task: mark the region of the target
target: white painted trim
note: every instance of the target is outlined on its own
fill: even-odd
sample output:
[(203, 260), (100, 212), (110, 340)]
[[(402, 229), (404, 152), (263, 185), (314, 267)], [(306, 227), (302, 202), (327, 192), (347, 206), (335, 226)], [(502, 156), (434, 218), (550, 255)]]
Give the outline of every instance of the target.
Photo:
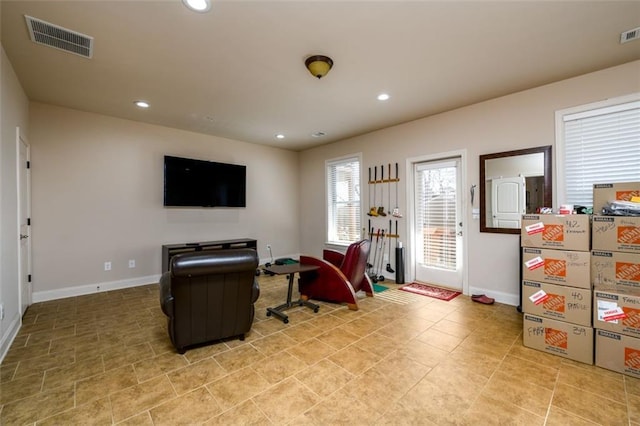
[(4, 335), (0, 341), (0, 364), (3, 361), (7, 353), (19, 331), (21, 326), (21, 317), (18, 315), (16, 315), (9, 325)]
[(86, 295), (95, 293), (139, 286), (159, 283), (160, 275), (152, 275), (115, 281), (90, 284), (59, 289), (55, 290), (35, 292), (33, 294), (33, 302), (35, 303), (66, 298), (70, 297)]

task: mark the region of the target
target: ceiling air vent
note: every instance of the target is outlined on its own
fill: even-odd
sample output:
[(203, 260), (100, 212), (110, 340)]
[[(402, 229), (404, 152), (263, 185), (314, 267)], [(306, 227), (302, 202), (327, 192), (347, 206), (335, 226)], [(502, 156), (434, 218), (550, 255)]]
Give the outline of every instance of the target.
[(47, 22), (27, 15), (25, 15), (26, 21), (31, 39), (33, 42), (51, 47), (88, 58), (91, 58), (93, 54), (93, 37), (88, 36)]
[(635, 40), (640, 39), (640, 27), (638, 27), (621, 33), (620, 43), (622, 44), (631, 41)]

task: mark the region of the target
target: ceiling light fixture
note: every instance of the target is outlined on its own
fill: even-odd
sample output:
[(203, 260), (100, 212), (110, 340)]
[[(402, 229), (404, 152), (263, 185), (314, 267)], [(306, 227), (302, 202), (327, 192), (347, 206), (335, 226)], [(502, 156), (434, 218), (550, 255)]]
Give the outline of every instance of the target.
[(184, 5), (191, 10), (196, 12), (203, 13), (208, 12), (211, 8), (211, 0), (183, 0)]
[(140, 108), (149, 108), (150, 106), (151, 105), (147, 102), (142, 100), (139, 100), (134, 102), (135, 105)]
[(278, 139), (284, 139), (285, 137), (285, 135), (283, 134), (277, 134), (274, 136)]
[(325, 76), (333, 66), (333, 60), (327, 56), (319, 55), (315, 55), (308, 57), (305, 61), (305, 66), (313, 76), (319, 79)]
[(381, 101), (385, 101), (389, 99), (390, 97), (389, 95), (385, 93), (382, 93), (377, 96), (377, 99)]

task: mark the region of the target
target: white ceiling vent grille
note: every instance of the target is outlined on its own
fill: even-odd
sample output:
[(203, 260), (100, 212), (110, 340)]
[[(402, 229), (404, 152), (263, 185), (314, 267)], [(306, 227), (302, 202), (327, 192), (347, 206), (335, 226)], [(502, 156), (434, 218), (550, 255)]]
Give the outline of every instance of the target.
[(31, 39), (33, 42), (51, 47), (88, 58), (91, 58), (93, 54), (93, 37), (88, 36), (47, 22), (27, 15), (25, 15), (26, 21)]
[(638, 27), (621, 33), (620, 43), (622, 44), (631, 41), (635, 40), (640, 39), (640, 27)]

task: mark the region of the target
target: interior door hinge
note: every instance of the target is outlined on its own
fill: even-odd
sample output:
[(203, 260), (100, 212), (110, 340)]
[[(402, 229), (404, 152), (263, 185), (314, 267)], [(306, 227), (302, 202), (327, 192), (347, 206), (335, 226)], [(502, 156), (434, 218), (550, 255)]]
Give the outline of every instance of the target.
[(31, 226), (31, 218), (27, 218), (27, 226)]
[(26, 168), (29, 169), (30, 169), (30, 161), (27, 161), (26, 164)]
[(27, 278), (28, 278), (28, 282), (31, 282), (32, 281), (32, 277), (30, 273)]

